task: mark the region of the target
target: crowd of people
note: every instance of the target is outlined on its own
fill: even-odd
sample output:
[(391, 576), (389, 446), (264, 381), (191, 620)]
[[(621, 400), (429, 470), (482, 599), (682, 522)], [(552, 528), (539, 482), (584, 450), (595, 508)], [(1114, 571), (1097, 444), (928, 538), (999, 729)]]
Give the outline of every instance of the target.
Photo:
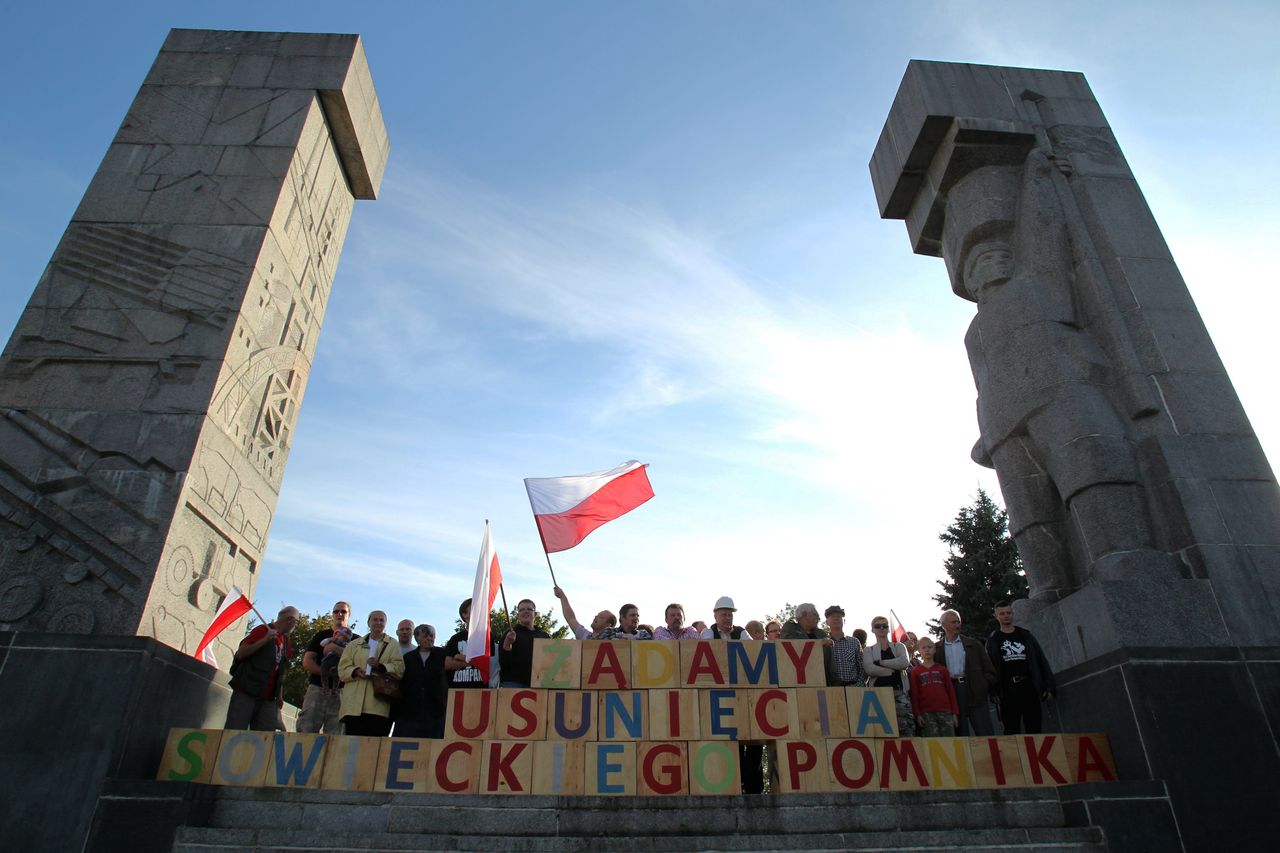
[[(1005, 734), (1042, 731), (1041, 703), (1054, 698), (1054, 676), (1034, 635), (1014, 624), (1011, 604), (1003, 601), (993, 609), (997, 626), (983, 643), (962, 633), (962, 616), (953, 609), (940, 614), (941, 636), (935, 639), (906, 632), (900, 642), (891, 638), (888, 618), (873, 617), (870, 637), (861, 629), (846, 631), (845, 611), (837, 604), (824, 609), (825, 631), (815, 604), (802, 602), (786, 622), (751, 620), (739, 628), (733, 599), (725, 595), (715, 602), (712, 622), (685, 624), (685, 610), (678, 602), (667, 605), (660, 628), (640, 623), (639, 607), (628, 602), (615, 613), (603, 609), (584, 627), (561, 587), (553, 588), (569, 630), (577, 640), (815, 640), (822, 643), (827, 686), (891, 687), (900, 736), (994, 735), (991, 709), (994, 704)], [(448, 690), (530, 686), (535, 640), (551, 636), (536, 626), (536, 604), (528, 598), (518, 601), (512, 628), (496, 640), (489, 678), (468, 658), (466, 626), (470, 619), (471, 599), (462, 602), (458, 612), (464, 627), (439, 647), (434, 626), (400, 620), (393, 635), (386, 634), (387, 618), (383, 611), (370, 612), (364, 636), (351, 630), (351, 605), (341, 600), (332, 607), (332, 626), (314, 634), (301, 661), (310, 678), (296, 728), (301, 732), (377, 736), (395, 736), (443, 738)], [(273, 622), (253, 628), (237, 648), (231, 674), (232, 697), (226, 721), (227, 729), (283, 730), (281, 714), (284, 673), (292, 654), (288, 639), (298, 620), (298, 609), (286, 606)], [(740, 743), (744, 793), (760, 791), (760, 744)]]

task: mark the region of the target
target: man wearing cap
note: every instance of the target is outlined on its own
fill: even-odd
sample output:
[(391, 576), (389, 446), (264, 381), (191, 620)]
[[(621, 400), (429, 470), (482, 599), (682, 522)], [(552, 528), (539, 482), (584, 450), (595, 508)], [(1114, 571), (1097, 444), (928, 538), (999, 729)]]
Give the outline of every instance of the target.
[(862, 646), (855, 637), (844, 634), (844, 623), (845, 611), (838, 605), (832, 605), (825, 610), (826, 621), (830, 635), (831, 647), (829, 651), (828, 682), (830, 686), (864, 686), (866, 679)]
[[(743, 794), (761, 794), (763, 790), (763, 744), (738, 741), (740, 772)], [(751, 637), (746, 633), (744, 629), (733, 624), (736, 608), (731, 597), (722, 596), (715, 603), (713, 625), (700, 634), (700, 639), (724, 639), (750, 641)]]
[(750, 640), (743, 628), (734, 625), (733, 621), (736, 610), (732, 597), (722, 596), (716, 602), (713, 610), (714, 616), (714, 623), (700, 634), (700, 639), (730, 639), (737, 640), (741, 639)]

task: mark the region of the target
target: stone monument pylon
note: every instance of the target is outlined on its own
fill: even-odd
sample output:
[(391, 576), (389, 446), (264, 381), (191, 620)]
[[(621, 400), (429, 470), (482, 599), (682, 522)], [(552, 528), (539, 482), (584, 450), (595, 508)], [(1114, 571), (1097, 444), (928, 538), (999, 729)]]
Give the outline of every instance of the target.
[[(355, 200), (376, 198), (387, 158), (388, 140), (361, 41), (356, 35), (232, 32), (171, 30), (33, 294), (0, 360), (0, 630), (152, 636), (181, 651), (192, 652), (219, 602), (234, 585), (252, 596), (331, 286)], [(226, 667), (232, 648), (222, 644), (216, 657)]]
[[(978, 391), (976, 461), (996, 469), (1032, 597), (1015, 605), (1018, 621), (1035, 631), (1062, 678), (1056, 713), (1067, 731), (1108, 731), (1120, 772), (1129, 779), (1163, 780), (1183, 849), (1214, 849), (1226, 827), (1241, 849), (1262, 849), (1271, 842), (1253, 808), (1256, 781), (1276, 776), (1280, 764), (1280, 488), (1154, 219), (1083, 74), (912, 60), (898, 91), (869, 167), (882, 217), (904, 220), (914, 252), (943, 257), (954, 293), (978, 305), (965, 341)], [(1146, 819), (1125, 807), (1113, 829), (1131, 832)]]

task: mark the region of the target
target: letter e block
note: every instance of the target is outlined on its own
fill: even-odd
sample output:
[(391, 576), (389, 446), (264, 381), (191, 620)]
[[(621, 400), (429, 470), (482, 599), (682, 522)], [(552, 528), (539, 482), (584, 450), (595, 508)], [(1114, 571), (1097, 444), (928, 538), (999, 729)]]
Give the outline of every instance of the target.
[(583, 643), (574, 641), (535, 639), (531, 674), (531, 684), (535, 687), (545, 689), (579, 689), (581, 681), (581, 660)]
[(415, 792), (422, 793), (428, 791), (428, 779), (433, 767), (431, 760), (431, 745), (437, 741), (414, 738), (391, 738), (382, 740), (374, 784), (374, 791), (397, 792)]
[(617, 742), (593, 742), (585, 744), (586, 756), (586, 771), (584, 775), (585, 791), (586, 795), (607, 795), (630, 796), (636, 793), (636, 744)]
[(697, 690), (699, 698), (699, 713), (701, 720), (701, 740), (748, 740), (750, 727), (748, 690), (723, 689)]

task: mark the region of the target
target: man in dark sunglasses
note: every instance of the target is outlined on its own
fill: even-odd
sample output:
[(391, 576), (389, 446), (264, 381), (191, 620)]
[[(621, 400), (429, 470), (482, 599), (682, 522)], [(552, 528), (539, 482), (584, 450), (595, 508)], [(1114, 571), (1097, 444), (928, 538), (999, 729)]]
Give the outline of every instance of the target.
[(324, 629), (316, 633), (307, 647), (303, 659), (303, 668), (309, 673), (309, 682), (297, 724), (298, 732), (311, 733), (342, 734), (339, 716), (341, 682), (332, 678), (327, 684), (320, 664), (329, 651), (338, 649), (351, 634), (350, 621), (351, 607), (348, 602), (338, 601), (332, 608), (332, 628)]

